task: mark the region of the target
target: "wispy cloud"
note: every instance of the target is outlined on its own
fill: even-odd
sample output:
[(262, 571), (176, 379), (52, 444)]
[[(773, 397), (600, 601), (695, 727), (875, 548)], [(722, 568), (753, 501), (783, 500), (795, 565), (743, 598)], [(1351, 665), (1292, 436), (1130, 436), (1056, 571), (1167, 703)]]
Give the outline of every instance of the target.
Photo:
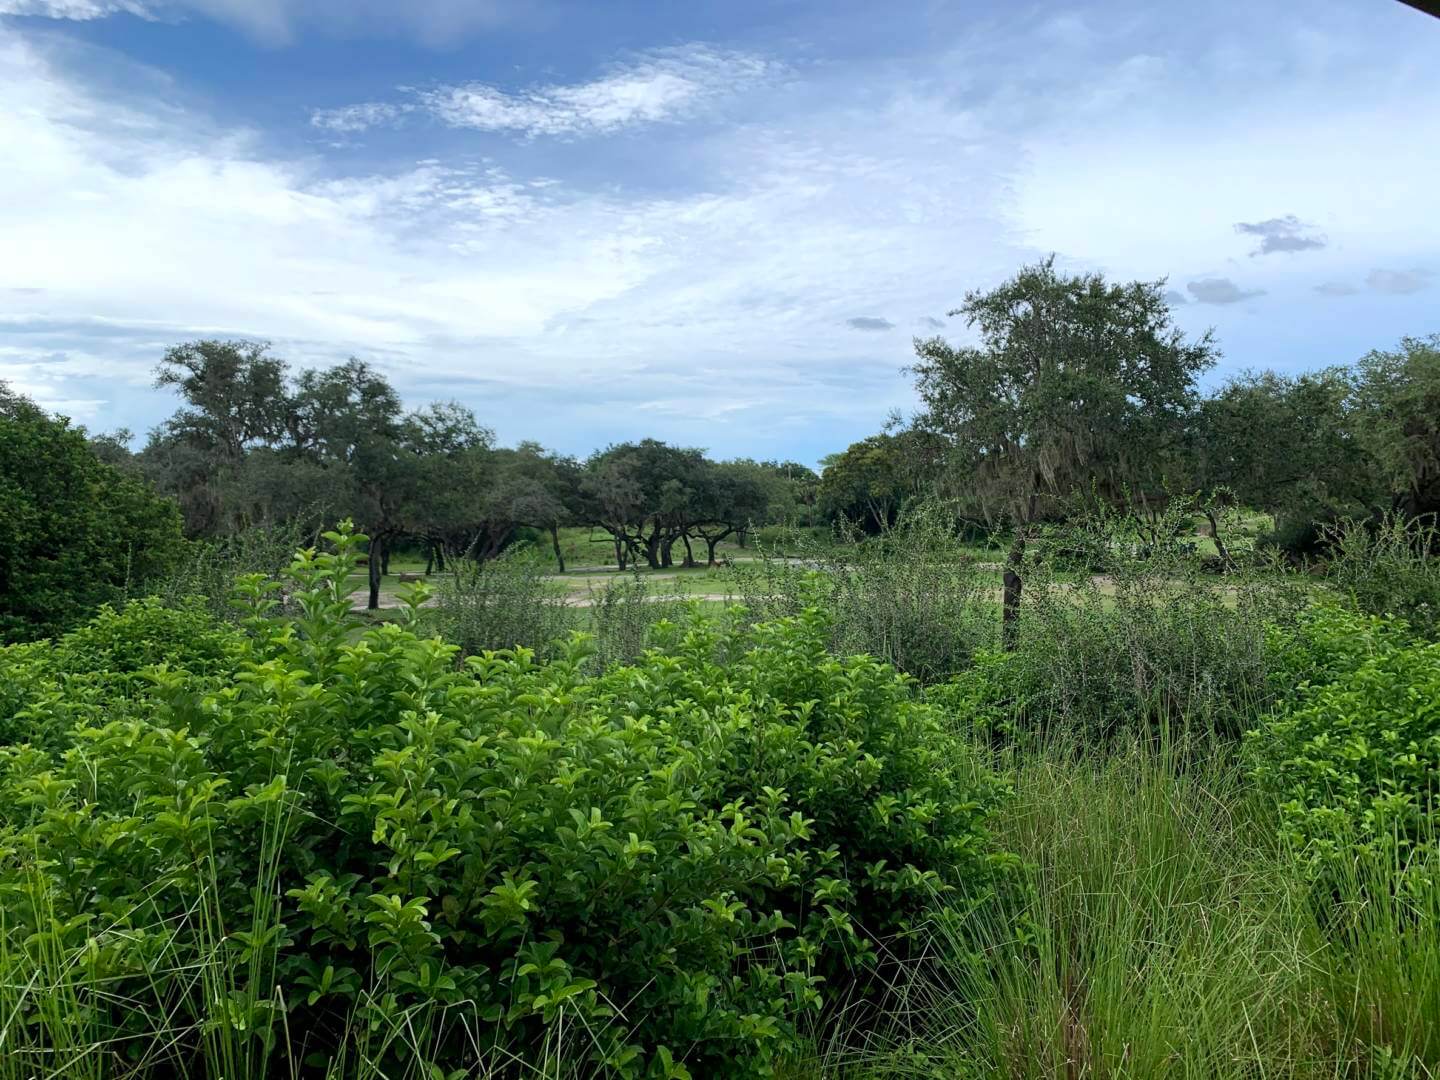
[(316, 110), (311, 114), (310, 122), (315, 127), (341, 134), (355, 133), (392, 123), (415, 107), (408, 103), (377, 103), (348, 104), (337, 108)]
[(1252, 256), (1323, 249), (1328, 241), (1323, 235), (1310, 233), (1311, 227), (1292, 214), (1253, 223), (1239, 222), (1234, 227), (1238, 233), (1260, 237), (1260, 246), (1251, 252)]
[(150, 17), (150, 7), (140, 0), (0, 0), (0, 16), (5, 15), (79, 21), (87, 21), (106, 17), (117, 14), (127, 14)]
[(418, 109), (450, 127), (521, 135), (526, 137), (604, 134), (637, 126), (685, 119), (776, 70), (775, 63), (758, 56), (698, 44), (652, 51), (587, 82), (536, 86), (511, 92), (489, 83), (475, 82), (409, 91), (410, 98), (397, 102), (372, 102), (315, 111), (310, 120), (315, 126), (339, 132), (355, 132), (393, 123)]
[(1258, 289), (1245, 290), (1228, 278), (1207, 278), (1189, 282), (1186, 287), (1198, 303), (1221, 305), (1233, 304), (1264, 295), (1264, 290)]
[(845, 324), (854, 329), (864, 331), (886, 331), (894, 329), (894, 323), (882, 317), (866, 316), (859, 316), (847, 319)]
[(1314, 291), (1322, 295), (1332, 297), (1338, 297), (1354, 295), (1360, 292), (1360, 289), (1352, 284), (1344, 282), (1327, 282), (1314, 286)]
[(1435, 276), (1433, 272), (1423, 269), (1400, 270), (1384, 269), (1375, 269), (1366, 277), (1366, 283), (1372, 290), (1395, 295), (1403, 295), (1417, 292), (1429, 286)]

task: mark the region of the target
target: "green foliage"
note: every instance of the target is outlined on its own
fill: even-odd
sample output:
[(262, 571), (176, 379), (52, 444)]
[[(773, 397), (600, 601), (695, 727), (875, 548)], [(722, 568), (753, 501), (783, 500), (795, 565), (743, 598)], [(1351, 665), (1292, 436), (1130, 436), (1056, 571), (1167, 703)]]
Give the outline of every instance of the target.
[[(993, 732), (1060, 731), (1102, 742), (1116, 733), (1184, 726), (1238, 736), (1272, 699), (1268, 627), (1290, 622), (1301, 599), (1294, 585), (1239, 549), (1233, 551), (1228, 573), (1219, 574), (1195, 551), (1177, 542), (1138, 544), (1132, 526), (1124, 519), (1102, 516), (1049, 530), (1029, 548), (1022, 571), (1026, 586), (1014, 648), (986, 656), (947, 688), (928, 691), (933, 700), (954, 704)], [(1176, 500), (1148, 530), (1157, 537), (1174, 536), (1194, 508), (1187, 500)], [(1087, 569), (1078, 579), (1069, 570), (1077, 563)]]
[(855, 523), (863, 532), (874, 533), (888, 529), (906, 504), (920, 496), (928, 487), (928, 474), (943, 450), (941, 441), (917, 429), (893, 434), (882, 433), (866, 438), (827, 458), (818, 489), (818, 505), (821, 516), (831, 523)]
[(830, 616), (830, 648), (838, 655), (869, 654), (927, 683), (966, 669), (975, 653), (994, 642), (993, 577), (978, 565), (957, 536), (953, 516), (943, 504), (931, 503), (912, 507), (874, 537), (848, 536), (848, 542), (822, 545), (800, 530), (780, 537), (780, 553), (760, 547), (758, 561), (737, 563), (728, 571), (738, 595), (752, 618), (774, 618), (818, 606)]
[(588, 602), (589, 629), (593, 636), (594, 654), (591, 663), (602, 668), (614, 663), (631, 662), (641, 657), (654, 642), (656, 627), (671, 620), (682, 620), (694, 604), (680, 595), (667, 595), (641, 574), (635, 573), (608, 580), (601, 589), (591, 591)]
[(1440, 638), (1440, 534), (1433, 517), (1426, 520), (1410, 519), (1391, 514), (1369, 523), (1346, 521), (1324, 531), (1329, 559), (1325, 567), (1327, 582), (1340, 592), (1358, 610), (1374, 615), (1394, 615), (1404, 620), (1419, 635), (1433, 639)]
[(1433, 829), (1440, 786), (1440, 644), (1411, 644), (1397, 624), (1321, 608), (1309, 615), (1288, 658), (1291, 670), (1306, 674), (1279, 708), (1246, 736), (1256, 779), (1280, 798), (1284, 835), (1298, 850), (1316, 862), (1332, 862), (1355, 847), (1384, 853), (1397, 843), (1403, 851)]
[(1007, 519), (1022, 528), (1052, 515), (1054, 502), (1095, 486), (1117, 501), (1131, 488), (1147, 489), (1161, 482), (1196, 402), (1196, 379), (1214, 362), (1216, 351), (1209, 333), (1189, 342), (1171, 319), (1162, 281), (1114, 284), (1097, 274), (1069, 275), (1056, 270), (1053, 257), (1022, 269), (990, 292), (971, 291), (956, 312), (979, 337), (979, 345), (954, 346), (938, 336), (917, 341), (914, 372), (923, 410), (918, 426), (946, 437), (946, 493), (961, 497), (985, 520)]
[(83, 432), (62, 418), (52, 418), (23, 398), (0, 394), (0, 552), (0, 643), (52, 636), (88, 617), (104, 603), (121, 603), (131, 585), (157, 577), (167, 570), (181, 543), (177, 508), (137, 479), (99, 460)]
[(237, 617), (233, 597), (237, 582), (248, 575), (261, 574), (267, 581), (279, 582), (297, 551), (306, 546), (314, 534), (298, 519), (287, 523), (250, 526), (218, 539), (188, 541), (173, 571), (162, 579), (148, 583), (147, 589), (171, 605), (183, 604), (194, 598), (216, 618), (231, 619)]
[(440, 578), (435, 591), (436, 608), (427, 613), (426, 623), (448, 642), (458, 645), (463, 656), (521, 646), (545, 657), (557, 649), (571, 627), (570, 609), (565, 605), (565, 589), (546, 577), (548, 570), (532, 550), (513, 549), (498, 558), (478, 564), (463, 565)]
[(168, 693), (166, 678), (156, 676), (169, 669), (183, 670), (193, 693), (229, 674), (246, 643), (234, 628), (217, 624), (203, 608), (193, 604), (166, 606), (153, 599), (133, 602), (120, 611), (106, 606), (92, 620), (55, 641), (0, 648), (0, 746), (25, 741), (61, 748), (72, 746), (74, 730), (148, 709)]
[[(66, 646), (78, 667), (163, 660), (136, 673), (149, 684), (143, 698), (82, 714), (45, 700), (14, 713), (0, 757), (0, 988), (5, 1061), (34, 1072), (63, 1052), (95, 1073), (262, 1075), (281, 1066), (283, 1043), (321, 1067), (354, 1052), (402, 1072), (421, 1054), (442, 1069), (511, 1070), (564, 1060), (576, 1073), (666, 1077), (764, 1074), (795, 1049), (820, 1012), (870, 988), (881, 951), (902, 958), (925, 947), (910, 936), (939, 918), (957, 919), (987, 890), (993, 871), (981, 826), (1000, 788), (894, 671), (872, 660), (829, 658), (825, 620), (812, 612), (738, 633), (705, 623), (665, 631), (666, 646), (594, 678), (585, 675), (586, 641), (578, 636), (548, 665), (524, 649), (473, 656), (457, 668), (457, 647), (414, 632), (427, 587), (411, 589), (402, 621), (355, 632), (345, 591), (359, 537), (340, 531), (335, 555), (304, 551), (290, 570), (296, 618), (275, 619), (274, 586), (257, 576), (241, 583), (250, 611), (245, 634), (185, 623), (204, 615), (149, 605), (105, 618)], [(6, 664), (40, 664), (35, 648), (2, 653)], [(149, 653), (126, 652), (128, 633), (154, 638)], [(51, 678), (73, 678), (67, 652), (52, 662)]]

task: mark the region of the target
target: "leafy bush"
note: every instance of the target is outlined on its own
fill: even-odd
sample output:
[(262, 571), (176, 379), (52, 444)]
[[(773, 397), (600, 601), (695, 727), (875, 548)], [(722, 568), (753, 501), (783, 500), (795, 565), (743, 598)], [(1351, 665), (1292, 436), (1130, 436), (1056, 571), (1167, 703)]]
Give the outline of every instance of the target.
[(151, 579), (166, 571), (181, 544), (180, 515), (174, 503), (157, 495), (148, 485), (100, 461), (81, 429), (71, 428), (64, 418), (52, 418), (26, 399), (7, 394), (0, 384), (0, 529), (0, 644), (53, 636), (91, 616), (104, 603), (121, 603), (132, 583)]
[(515, 547), (501, 556), (478, 564), (464, 563), (439, 579), (435, 608), (427, 617), (427, 623), (448, 641), (460, 646), (462, 656), (523, 646), (546, 656), (571, 627), (571, 615), (565, 603), (565, 588), (548, 579), (548, 568), (530, 550)]
[(941, 504), (931, 502), (907, 511), (872, 538), (850, 535), (847, 543), (823, 545), (801, 531), (787, 537), (780, 555), (761, 549), (759, 561), (737, 563), (731, 571), (736, 591), (753, 618), (771, 618), (818, 606), (831, 615), (831, 650), (840, 655), (868, 653), (926, 682), (966, 669), (976, 651), (994, 642), (996, 620), (993, 573), (978, 565), (955, 530), (954, 516)]
[(1384, 852), (1395, 842), (1405, 849), (1432, 828), (1440, 794), (1440, 644), (1407, 643), (1403, 624), (1320, 608), (1308, 616), (1288, 654), (1290, 672), (1305, 675), (1279, 708), (1246, 736), (1255, 778), (1280, 796), (1284, 835), (1298, 849), (1319, 862), (1358, 846)]
[(121, 612), (105, 605), (93, 619), (56, 641), (0, 648), (0, 745), (24, 740), (54, 748), (70, 746), (73, 730), (153, 706), (153, 695), (160, 687), (151, 668), (183, 668), (197, 690), (217, 677), (230, 674), (246, 640), (233, 628), (216, 623), (196, 601), (171, 608), (154, 598), (130, 603)]
[[(576, 636), (550, 665), (523, 649), (472, 656), (457, 670), (455, 646), (413, 632), (425, 586), (412, 589), (403, 624), (374, 625), (356, 636), (345, 586), (358, 537), (338, 533), (336, 555), (303, 553), (292, 569), (296, 618), (272, 619), (274, 589), (258, 577), (246, 582), (249, 635), (222, 685), (174, 666), (145, 668), (151, 695), (110, 718), (28, 710), (0, 752), (0, 998), (7, 1060), (31, 1072), (64, 1054), (98, 1072), (177, 1070), (255, 1076), (280, 1067), (281, 1050), (323, 1066), (355, 1056), (401, 1073), (426, 1060), (446, 1069), (517, 1071), (541, 1065), (624, 1076), (764, 1075), (824, 1008), (862, 990), (882, 951), (906, 957), (914, 930), (981, 897), (993, 875), (981, 826), (1000, 789), (900, 676), (870, 659), (830, 659), (826, 621), (812, 612), (733, 635), (710, 623), (662, 629), (665, 647), (595, 678), (585, 676), (586, 640)], [(49, 748), (48, 732), (71, 719), (68, 754)]]

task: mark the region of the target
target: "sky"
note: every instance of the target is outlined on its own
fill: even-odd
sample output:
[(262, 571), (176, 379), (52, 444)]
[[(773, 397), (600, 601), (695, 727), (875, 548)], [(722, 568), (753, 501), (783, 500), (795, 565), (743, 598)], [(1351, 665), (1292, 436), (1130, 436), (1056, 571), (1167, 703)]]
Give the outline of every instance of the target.
[(1209, 4), (945, 2), (941, 0), (650, 0), (0, 0), (0, 380), (94, 430), (132, 429), (138, 442), (178, 404), (151, 382), (166, 347), (201, 337), (263, 339), (298, 369), (362, 357), (385, 371), (409, 405), (458, 399), (508, 443), (531, 438), (570, 454), (650, 435), (724, 455), (819, 460), (915, 406), (905, 368), (918, 335), (972, 340), (954, 307), (1051, 252), (1063, 269), (1167, 282), (1177, 324), (1193, 335), (1212, 327), (1223, 355), (1211, 383), (1248, 369), (1309, 370), (1440, 329), (1440, 22), (1392, 0), (1217, 0)]

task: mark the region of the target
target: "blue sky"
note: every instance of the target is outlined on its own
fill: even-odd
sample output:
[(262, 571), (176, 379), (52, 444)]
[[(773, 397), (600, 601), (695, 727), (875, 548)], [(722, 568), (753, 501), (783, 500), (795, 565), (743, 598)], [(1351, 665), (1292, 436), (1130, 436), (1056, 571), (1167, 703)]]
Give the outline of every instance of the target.
[(1117, 277), (1168, 278), (1184, 329), (1214, 328), (1225, 357), (1215, 378), (1247, 368), (1313, 369), (1440, 328), (1440, 22), (1393, 1), (1039, 4), (793, 0), (624, 4), (515, 0), (0, 0), (0, 379), (95, 429), (147, 430), (176, 406), (149, 381), (166, 346), (203, 335), (263, 338), (299, 367), (359, 356), (380, 364), (412, 405), (443, 397), (464, 401), (507, 442), (533, 437), (569, 453), (651, 434), (718, 453), (815, 459), (871, 432), (913, 401), (902, 369), (916, 334), (967, 335), (946, 310), (1041, 255)]

